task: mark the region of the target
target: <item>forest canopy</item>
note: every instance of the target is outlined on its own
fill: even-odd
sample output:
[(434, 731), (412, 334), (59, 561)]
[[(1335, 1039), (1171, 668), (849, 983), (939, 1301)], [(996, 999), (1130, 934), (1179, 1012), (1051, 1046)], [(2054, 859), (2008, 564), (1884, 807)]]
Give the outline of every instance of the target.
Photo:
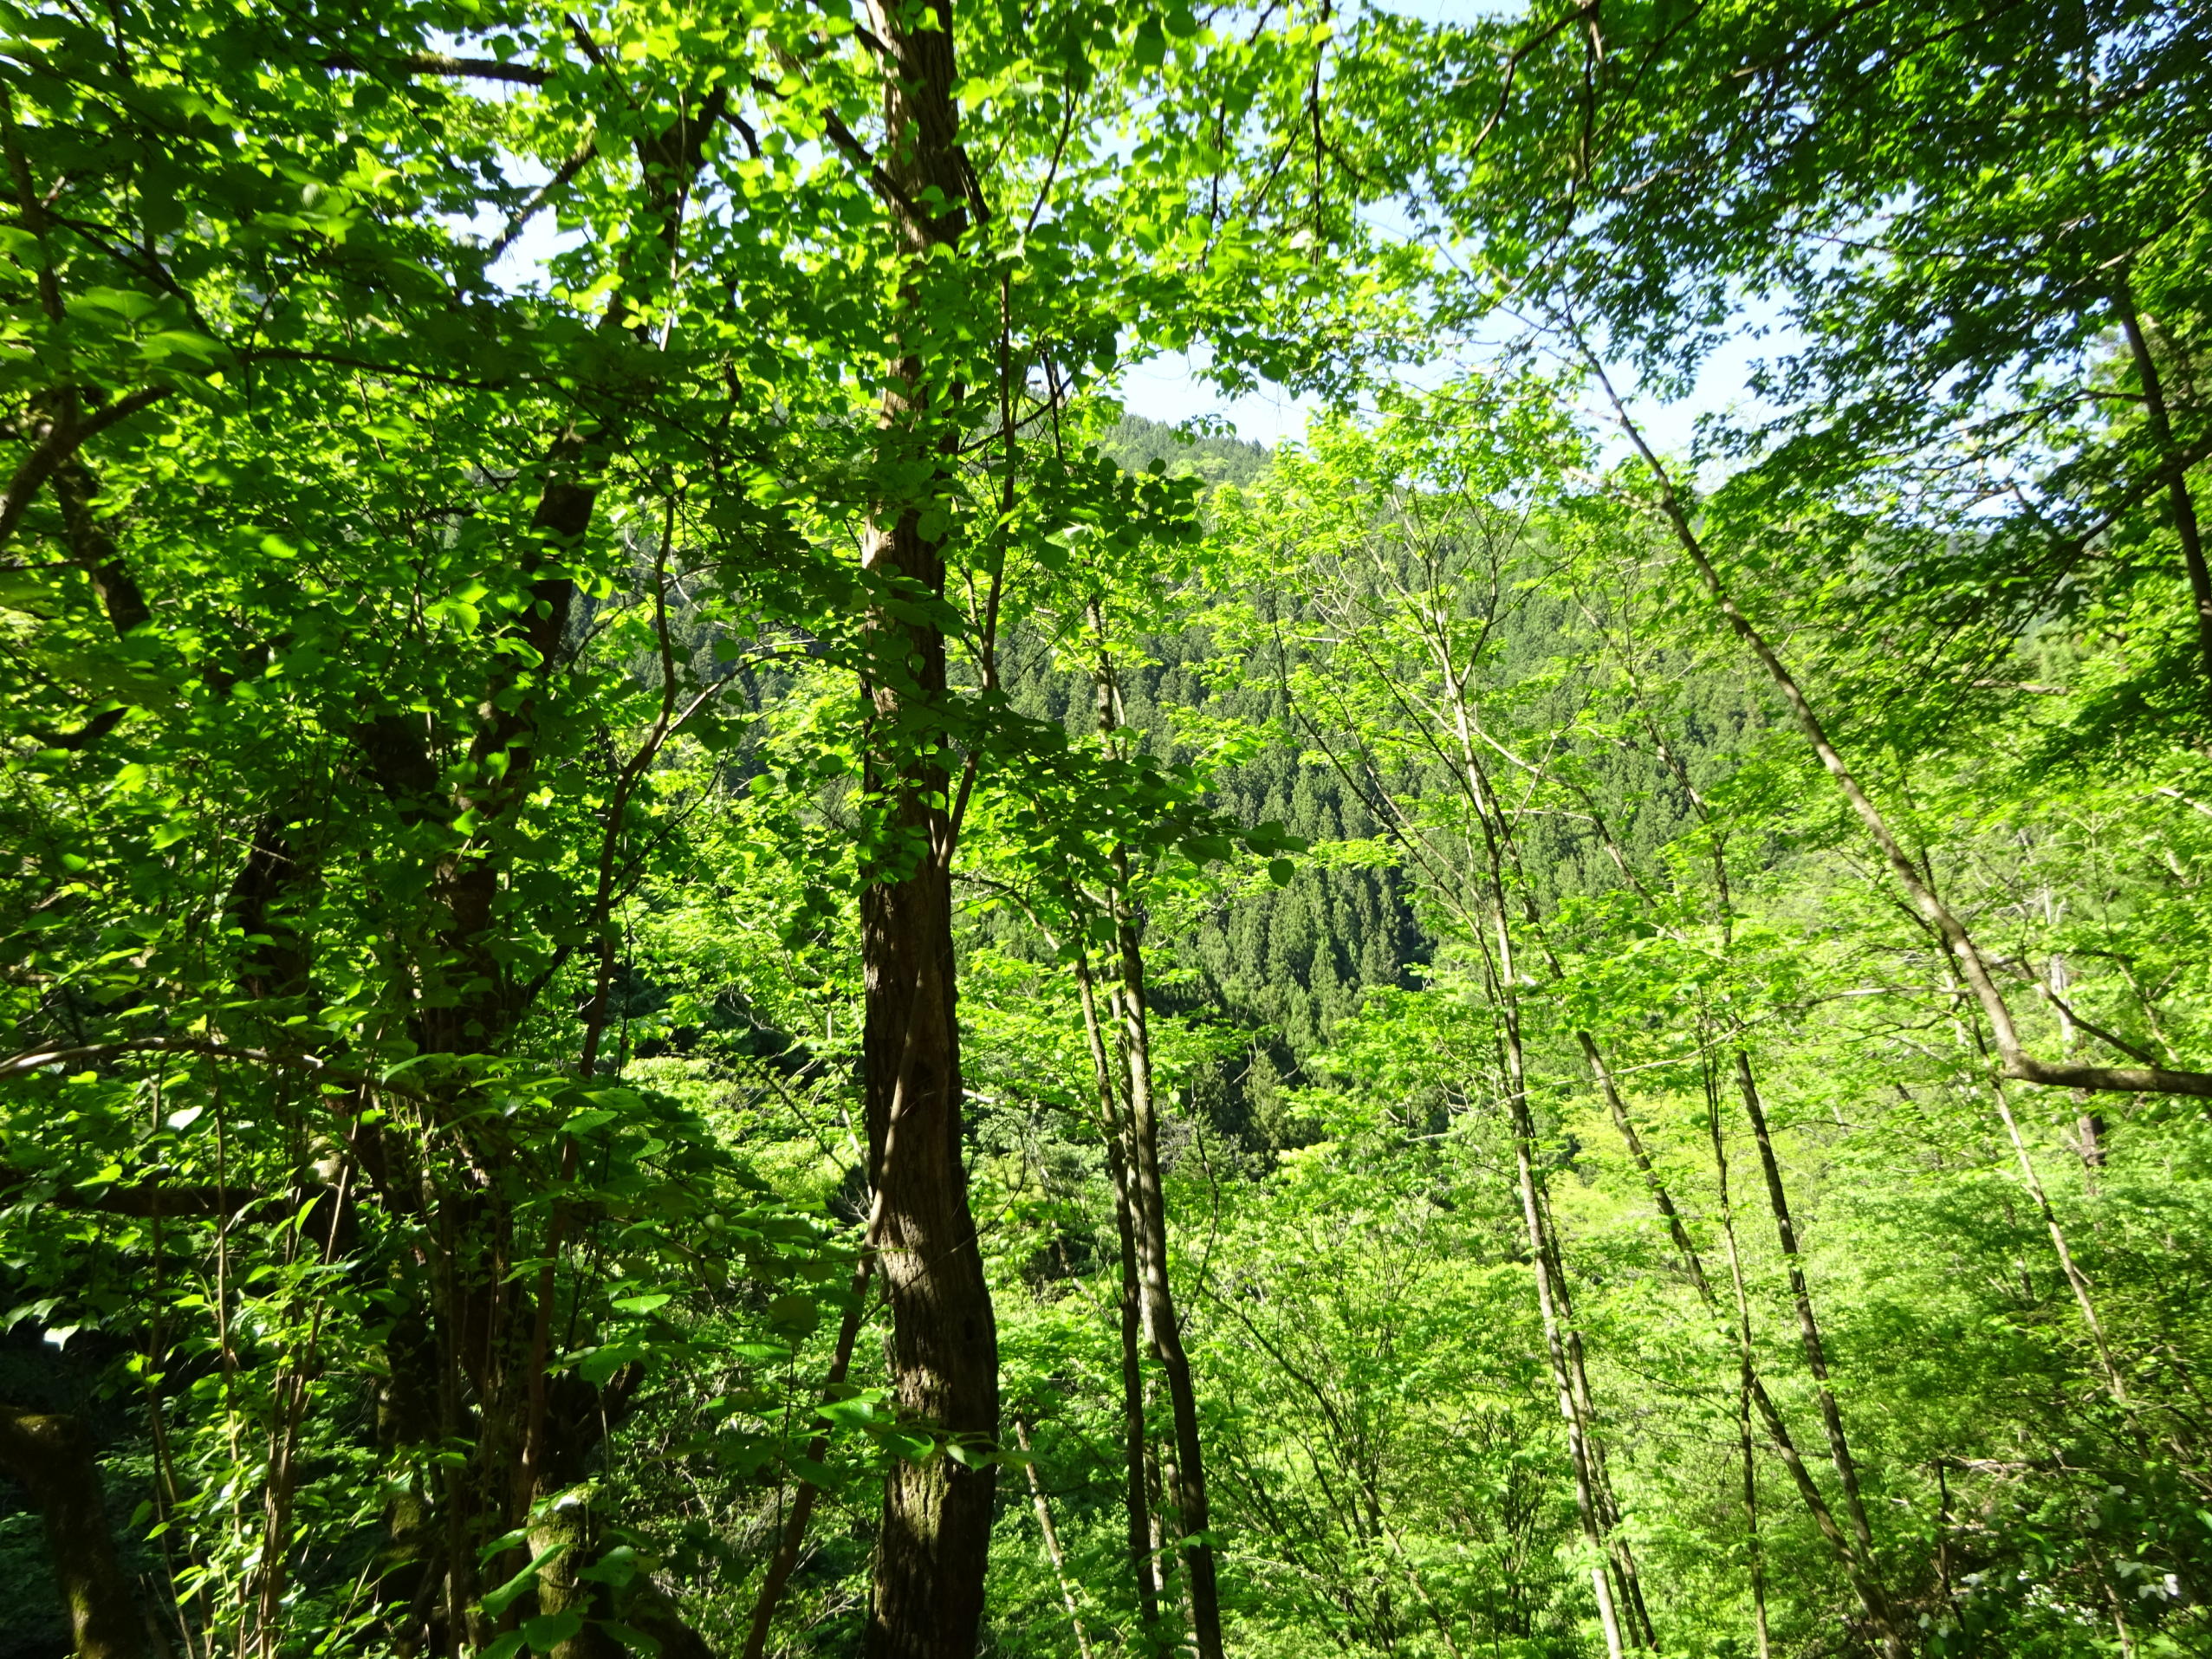
[[(791, 0), (0, 2), (0, 1659), (1105, 1657), (2161, 1659), (2212, 1649), (2212, 599), (2196, 493), (2212, 472), (2212, 13), (2181, 0), (1552, 0), (1432, 16), (1337, 0)], [(1268, 388), (1314, 412), (1280, 444), (1151, 418), (1137, 388), (1167, 362), (1226, 399)]]

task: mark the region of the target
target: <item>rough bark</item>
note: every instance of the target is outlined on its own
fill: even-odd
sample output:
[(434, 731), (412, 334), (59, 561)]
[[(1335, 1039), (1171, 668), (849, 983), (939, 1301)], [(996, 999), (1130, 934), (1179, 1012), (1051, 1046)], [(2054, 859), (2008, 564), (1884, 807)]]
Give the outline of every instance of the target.
[[(970, 1207), (962, 1144), (962, 1092), (949, 873), (948, 776), (932, 742), (946, 690), (945, 644), (938, 627), (876, 603), (866, 619), (872, 717), (866, 788), (880, 817), (884, 851), (869, 875), (861, 905), (866, 1005), (863, 1044), (866, 1115), (874, 1183), (883, 1205), (881, 1274), (892, 1321), (891, 1371), (901, 1413), (931, 1425), (966, 1455), (898, 1463), (887, 1475), (864, 1651), (872, 1659), (970, 1659), (977, 1638), (995, 1494), (998, 1403), (995, 1321)], [(878, 10), (878, 33), (887, 49), (880, 174), (900, 253), (907, 259), (881, 412), (884, 476), (925, 481), (878, 502), (864, 539), (863, 567), (885, 582), (942, 595), (946, 574), (935, 504), (957, 431), (957, 390), (937, 382), (928, 287), (931, 252), (956, 246), (966, 225), (965, 165), (959, 151), (950, 0), (938, 0), (926, 19), (890, 4)]]
[[(887, 1477), (875, 1567), (875, 1596), (865, 1651), (876, 1659), (969, 1659), (979, 1623), (994, 1496), (994, 1466), (985, 1460), (996, 1437), (998, 1410), (995, 1324), (968, 1196), (962, 1150), (958, 1034), (954, 1016), (949, 886), (941, 866), (926, 856), (914, 876), (872, 883), (862, 898), (867, 1016), (863, 1040), (867, 1131), (883, 1210), (881, 1272), (892, 1318), (891, 1367), (901, 1414), (930, 1425), (976, 1458), (973, 1466), (950, 1456), (898, 1463)], [(908, 774), (896, 800), (901, 819), (926, 816), (927, 781)]]
[[(477, 1148), (474, 1170), (425, 1187), (424, 1202), (438, 1218), (433, 1310), (440, 1360), (438, 1435), (474, 1441), (466, 1468), (446, 1467), (438, 1495), (440, 1561), (425, 1575), (443, 1583), (446, 1639), (486, 1642), (503, 1622), (471, 1610), (483, 1539), (525, 1526), (542, 1501), (577, 1483), (614, 1412), (580, 1382), (566, 1428), (548, 1422), (546, 1332), (556, 1303), (560, 1235), (521, 1238), (505, 1185), (483, 1176), (510, 1157), (503, 1146)], [(472, 844), (453, 846), (431, 872), (431, 894), (442, 914), (414, 1036), (424, 1052), (456, 1057), (496, 1052), (526, 1011), (533, 988), (518, 982), (498, 941), (509, 864), (490, 833), (519, 812), (531, 792), (575, 598), (574, 557), (590, 533), (603, 487), (603, 459), (617, 423), (588, 403), (548, 444), (537, 476), (537, 497), (514, 555), (527, 599), (484, 677), (468, 750), (468, 769), (444, 808), (475, 819)], [(681, 239), (684, 213), (723, 102), (716, 92), (635, 144), (649, 237), (619, 251), (621, 281), (598, 325), (604, 337), (635, 333)], [(397, 722), (365, 725), (360, 756), (388, 792), (403, 800), (418, 792), (426, 774), (416, 735)], [(563, 1577), (590, 1560), (596, 1518), (566, 1510), (537, 1524), (569, 1530), (573, 1556), (543, 1578), (540, 1602), (551, 1607), (590, 1604), (591, 1591)], [(542, 1253), (556, 1264), (527, 1287), (511, 1271), (516, 1260)], [(567, 1659), (600, 1659), (612, 1645), (590, 1632), (563, 1649)], [(520, 1571), (529, 1557), (519, 1547), (501, 1557), (499, 1576)], [(425, 1614), (425, 1636), (438, 1633), (437, 1616)]]

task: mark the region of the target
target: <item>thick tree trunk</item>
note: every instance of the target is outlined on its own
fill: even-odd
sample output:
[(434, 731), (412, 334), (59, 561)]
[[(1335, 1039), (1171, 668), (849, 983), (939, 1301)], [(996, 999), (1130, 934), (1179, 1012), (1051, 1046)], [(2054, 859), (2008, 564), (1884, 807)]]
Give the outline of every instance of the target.
[(0, 1406), (0, 1468), (21, 1483), (41, 1513), (54, 1570), (68, 1611), (77, 1659), (146, 1659), (152, 1649), (133, 1584), (120, 1566), (102, 1501), (101, 1481), (91, 1437), (75, 1416)]
[[(881, 818), (885, 851), (869, 874), (860, 908), (866, 985), (865, 1098), (873, 1180), (883, 1204), (880, 1269), (892, 1319), (891, 1370), (900, 1410), (939, 1429), (966, 1455), (898, 1463), (887, 1477), (865, 1650), (871, 1659), (971, 1659), (980, 1622), (994, 1501), (998, 1403), (995, 1320), (970, 1207), (962, 1143), (962, 1087), (951, 924), (947, 776), (932, 736), (946, 687), (944, 638), (937, 627), (877, 605), (867, 619), (872, 719), (866, 788)], [(866, 535), (862, 563), (872, 574), (941, 595), (946, 581), (937, 503), (957, 431), (957, 392), (931, 364), (931, 254), (958, 244), (969, 193), (958, 144), (950, 0), (937, 0), (926, 28), (897, 5), (878, 8), (877, 29), (887, 48), (882, 169), (902, 254), (909, 262), (881, 415), (885, 475), (921, 481), (879, 505)]]

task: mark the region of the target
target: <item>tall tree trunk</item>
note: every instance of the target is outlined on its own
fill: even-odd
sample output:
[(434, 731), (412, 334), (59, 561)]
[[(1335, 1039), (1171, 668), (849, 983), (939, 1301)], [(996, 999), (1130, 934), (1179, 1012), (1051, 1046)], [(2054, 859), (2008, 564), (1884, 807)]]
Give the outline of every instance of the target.
[(1989, 1025), (2004, 1076), (2009, 1079), (2086, 1090), (2212, 1096), (2212, 1073), (2173, 1070), (2153, 1065), (2131, 1067), (2047, 1062), (2027, 1052), (2010, 1008), (1969, 928), (1935, 893), (1907, 848), (1842, 757), (1793, 672), (1726, 588), (1665, 463), (1652, 451), (1593, 349), (1576, 333), (1573, 342), (1616, 412), (1617, 422), (1644, 463), (1657, 489), (1661, 512), (1722, 619), (1761, 664), (1839, 793), (1881, 852), (1885, 864), (1917, 913), (1943, 942)]
[(1528, 1096), (1528, 1080), (1517, 998), (1518, 971), (1509, 919), (1507, 859), (1517, 857), (1510, 820), (1499, 807), (1476, 751), (1474, 723), (1465, 691), (1476, 664), (1459, 666), (1441, 640), (1437, 653), (1458, 749), (1458, 779), (1482, 832), (1485, 859), (1482, 878), (1489, 905), (1491, 970), (1507, 1069), (1507, 1093), (1519, 1189), (1547, 1355), (1567, 1432), (1580, 1515), (1587, 1539), (1602, 1560), (1591, 1570), (1600, 1619), (1612, 1659), (1624, 1652), (1624, 1612), (1628, 1643), (1657, 1649), (1631, 1550), (1620, 1530), (1594, 1429), (1594, 1410), (1559, 1250), (1549, 1221), (1547, 1196), (1534, 1163), (1535, 1129)]
[(1158, 1602), (1146, 1487), (1146, 1438), (1141, 1346), (1143, 1293), (1138, 1276), (1125, 1121), (1119, 1109), (1087, 956), (1079, 944), (1074, 964), (1087, 1041), (1100, 1095), (1109, 1170), (1115, 1200), (1120, 1268), (1119, 1325), (1125, 1455), (1125, 1512), (1128, 1546), (1141, 1626), (1147, 1648), (1157, 1651), (1160, 1636)]
[(65, 1602), (77, 1659), (146, 1659), (151, 1649), (136, 1594), (120, 1563), (102, 1500), (101, 1481), (91, 1437), (77, 1417), (0, 1406), (0, 1468), (22, 1484), (41, 1514), (55, 1575)]
[(1223, 1649), (1216, 1565), (1192, 1376), (1168, 1274), (1168, 1240), (1158, 1151), (1158, 1128), (1143, 959), (1134, 917), (1127, 900), (1126, 855), (1117, 848), (1116, 923), (1122, 973), (1118, 995), (1126, 1061), (1134, 1219), (1146, 1339), (1159, 1360), (1168, 1389), (1176, 1451), (1169, 1494), (1177, 1514), (1194, 1639), (1200, 1659), (1222, 1659)]
[(1738, 1423), (1742, 1477), (1742, 1499), (1745, 1517), (1748, 1576), (1752, 1596), (1755, 1659), (1770, 1659), (1771, 1650), (1763, 1546), (1760, 1529), (1756, 1471), (1751, 1417), (1751, 1372), (1748, 1359), (1742, 1367), (1738, 1401)]
[(1624, 1640), (1608, 1569), (1612, 1558), (1593, 1476), (1587, 1425), (1571, 1376), (1554, 1274), (1558, 1257), (1551, 1244), (1543, 1192), (1534, 1163), (1535, 1129), (1527, 1098), (1525, 1066), (1518, 1018), (1509, 999), (1513, 969), (1510, 942), (1502, 908), (1495, 915), (1498, 956), (1494, 969), (1499, 988), (1499, 1011), (1508, 1069), (1507, 1091), (1518, 1191), (1534, 1277), (1540, 1318), (1556, 1397), (1567, 1429), (1578, 1511), (1585, 1539), (1599, 1559), (1591, 1569), (1593, 1589), (1610, 1659), (1624, 1659)]
[[(1735, 1303), (1735, 1320), (1740, 1354), (1740, 1389), (1746, 1408), (1755, 1404), (1809, 1513), (1844, 1567), (1867, 1617), (1890, 1654), (1900, 1651), (1901, 1638), (1863, 1533), (1857, 1544), (1839, 1527), (1755, 1367), (1748, 1291), (1735, 1227), (1726, 1146), (1720, 1123), (1718, 1089), (1709, 1064), (1705, 1073), (1709, 1129), (1717, 1174), (1724, 1237)], [(1724, 949), (1733, 946), (1733, 903), (1724, 837), (1709, 805), (1654, 721), (1648, 725), (1659, 758), (1675, 775), (1709, 836), (1716, 911)], [(1605, 1093), (1613, 1115), (1669, 1220), (1679, 1247), (1690, 1242), (1638, 1137), (1612, 1077), (1593, 1040), (1585, 1037), (1584, 1047)], [(1763, 1568), (1756, 1532), (1756, 1485), (1747, 1441), (1744, 1499), (1754, 1553), (1754, 1590), (1757, 1630), (1762, 1643), (1766, 1639)], [(1720, 1311), (1709, 1282), (1693, 1253), (1687, 1257), (1694, 1283), (1709, 1312)], [(1786, 1205), (1779, 1172), (1762, 1133), (1770, 1196)], [(1739, 1079), (1748, 1081), (1748, 1059), (1738, 1049)]]
[(1550, 1215), (1547, 1191), (1540, 1193), (1545, 1209), (1547, 1243), (1551, 1251), (1551, 1278), (1562, 1325), (1568, 1371), (1579, 1416), (1585, 1428), (1593, 1499), (1603, 1531), (1614, 1584), (1616, 1604), (1629, 1645), (1657, 1650), (1658, 1643), (1643, 1592), (1638, 1564), (1622, 1529), (1622, 1514), (1611, 1485), (1603, 1443), (1591, 1428), (1596, 1418), (1593, 1393), (1589, 1384), (1583, 1341), (1573, 1309), (1572, 1293), (1560, 1254), (1556, 1225)]
[[(872, 1659), (971, 1659), (978, 1631), (994, 1503), (999, 1409), (995, 1321), (969, 1201), (962, 1143), (962, 1086), (951, 924), (948, 779), (934, 742), (947, 683), (944, 637), (906, 603), (875, 603), (866, 620), (872, 715), (866, 782), (890, 849), (869, 872), (860, 906), (866, 1002), (863, 1042), (866, 1115), (873, 1180), (883, 1206), (880, 1270), (892, 1319), (892, 1381), (901, 1411), (933, 1425), (977, 1457), (899, 1461), (887, 1475), (865, 1651)], [(899, 250), (907, 262), (881, 415), (885, 476), (921, 481), (878, 504), (865, 539), (862, 565), (872, 575), (942, 595), (946, 583), (941, 528), (944, 470), (958, 442), (957, 389), (934, 382), (930, 256), (956, 247), (966, 226), (967, 170), (959, 149), (950, 0), (937, 0), (926, 13), (888, 3), (876, 8), (878, 33), (887, 49), (881, 164)]]
[[(542, 1239), (517, 1239), (513, 1201), (503, 1180), (483, 1173), (514, 1169), (503, 1144), (473, 1148), (476, 1168), (446, 1181), (424, 1170), (421, 1203), (437, 1220), (431, 1312), (439, 1360), (438, 1439), (473, 1438), (467, 1468), (442, 1466), (436, 1534), (400, 1505), (393, 1516), (409, 1526), (411, 1551), (434, 1537), (444, 1559), (429, 1572), (444, 1602), (442, 1634), (448, 1649), (484, 1641), (515, 1617), (472, 1611), (479, 1569), (516, 1572), (529, 1559), (519, 1547), (490, 1564), (477, 1559), (483, 1539), (525, 1526), (535, 1506), (581, 1474), (575, 1460), (599, 1442), (596, 1432), (561, 1450), (550, 1446), (546, 1409), (549, 1330), (562, 1247), (557, 1218)], [(548, 707), (557, 692), (575, 593), (577, 554), (590, 534), (604, 485), (604, 457), (618, 424), (587, 405), (548, 443), (536, 476), (537, 500), (513, 551), (515, 574), (528, 597), (492, 657), (473, 711), (467, 768), (440, 809), (470, 815), (480, 826), (469, 841), (450, 845), (430, 874), (438, 915), (435, 950), (421, 962), (436, 995), (421, 998), (413, 1035), (425, 1053), (457, 1057), (497, 1052), (526, 1009), (498, 936), (511, 863), (500, 834), (531, 794)], [(596, 328), (604, 336), (637, 335), (681, 240), (684, 214), (724, 100), (719, 90), (676, 111), (658, 130), (635, 140), (644, 235), (618, 251), (619, 281)], [(414, 811), (438, 777), (421, 734), (400, 722), (377, 720), (355, 734), (366, 771)], [(518, 1256), (548, 1258), (533, 1292), (510, 1271)], [(561, 1517), (580, 1544), (596, 1535), (589, 1515)], [(559, 1575), (587, 1564), (585, 1558), (557, 1569), (547, 1580), (551, 1601), (567, 1599)], [(422, 1636), (437, 1636), (438, 1618), (418, 1593)], [(389, 1429), (419, 1429), (422, 1412), (394, 1413)], [(395, 1380), (416, 1357), (393, 1354)], [(591, 1636), (567, 1659), (597, 1650)], [(574, 1178), (573, 1151), (560, 1178)]]
[(1842, 1502), (1865, 1577), (1861, 1592), (1876, 1620), (1885, 1655), (1899, 1659), (1907, 1651), (1894, 1616), (1875, 1582), (1873, 1543), (1860, 1492), (1858, 1473), (1830, 1379), (1822, 1332), (1811, 1299), (1795, 1227), (1764, 1110), (1746, 1051), (1739, 1046), (1733, 1055), (1735, 1076), (1758, 1152), (1770, 1207), (1785, 1263), (1802, 1347), (1840, 1489)]
[[(1780, 1410), (1758, 1373), (1749, 1341), (1749, 1306), (1734, 1231), (1732, 1206), (1728, 1189), (1724, 1146), (1716, 1144), (1716, 1157), (1719, 1162), (1724, 1235), (1736, 1300), (1735, 1324), (1741, 1353), (1740, 1386), (1748, 1408), (1755, 1408), (1806, 1509), (1850, 1578), (1871, 1625), (1882, 1630), (1890, 1617), (1886, 1600), (1871, 1578), (1814, 1480)], [(1589, 1034), (1577, 1034), (1615, 1122), (1668, 1226), (1693, 1286), (1709, 1312), (1720, 1316), (1721, 1305), (1678, 1209), (1644, 1147), (1601, 1051)], [(1709, 1113), (1717, 1113), (1717, 1099), (1709, 1099)]]
[(2188, 479), (2186, 460), (2172, 431), (2169, 409), (2156, 358), (2135, 305), (2131, 286), (2124, 271), (2115, 288), (2115, 303), (2141, 387), (2145, 416), (2167, 483), (2169, 502), (2189, 585), (2207, 703), (2212, 705), (2212, 570), (2208, 570), (2198, 515)]
[[(1734, 1330), (1739, 1354), (1739, 1433), (1742, 1466), (1742, 1503), (1745, 1513), (1748, 1565), (1754, 1604), (1755, 1635), (1759, 1659), (1768, 1659), (1769, 1646), (1762, 1546), (1759, 1532), (1756, 1473), (1753, 1457), (1751, 1415), (1754, 1390), (1757, 1387), (1749, 1299), (1735, 1229), (1726, 1144), (1719, 1110), (1719, 1096), (1709, 1063), (1705, 1068), (1708, 1129), (1715, 1163), (1721, 1221), (1734, 1295)], [(1871, 1617), (1874, 1617), (1880, 1598), (1869, 1596), (1859, 1580), (1848, 1550), (1843, 1558)]]
[[(1149, 1039), (1149, 1008), (1140, 930), (1132, 899), (1130, 865), (1126, 847), (1117, 844), (1112, 854), (1115, 884), (1112, 905), (1119, 970), (1113, 996), (1126, 1097), (1130, 1181), (1138, 1269), (1142, 1286), (1145, 1337), (1161, 1365), (1168, 1388), (1175, 1448), (1168, 1494), (1176, 1513), (1193, 1637), (1199, 1659), (1223, 1659), (1218, 1585), (1193, 1380), (1169, 1276), (1168, 1235), (1158, 1158), (1155, 1079)], [(1094, 600), (1090, 612), (1101, 651), (1096, 674), (1098, 724), (1104, 741), (1113, 743), (1123, 723), (1114, 664), (1106, 647), (1102, 609)]]
[(1091, 1649), (1078, 1598), (1067, 1571), (1065, 1559), (1052, 1517), (1050, 1507), (1035, 1462), (1030, 1438), (1026, 1423), (1018, 1416), (1013, 1420), (1017, 1443), (1027, 1461), (1025, 1467), (1035, 1513), (1039, 1524), (1043, 1546), (1066, 1605), (1080, 1659), (1091, 1659)]

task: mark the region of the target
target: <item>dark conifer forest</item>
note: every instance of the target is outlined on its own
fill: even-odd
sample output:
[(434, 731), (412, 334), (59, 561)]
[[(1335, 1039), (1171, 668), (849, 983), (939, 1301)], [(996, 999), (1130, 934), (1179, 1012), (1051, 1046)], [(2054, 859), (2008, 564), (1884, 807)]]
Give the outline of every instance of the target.
[[(2212, 1652), (2212, 12), (2199, 0), (1242, 0), (0, 1), (0, 1659), (2181, 1659)], [(1233, 414), (1271, 398), (1297, 420), (1240, 437)]]

